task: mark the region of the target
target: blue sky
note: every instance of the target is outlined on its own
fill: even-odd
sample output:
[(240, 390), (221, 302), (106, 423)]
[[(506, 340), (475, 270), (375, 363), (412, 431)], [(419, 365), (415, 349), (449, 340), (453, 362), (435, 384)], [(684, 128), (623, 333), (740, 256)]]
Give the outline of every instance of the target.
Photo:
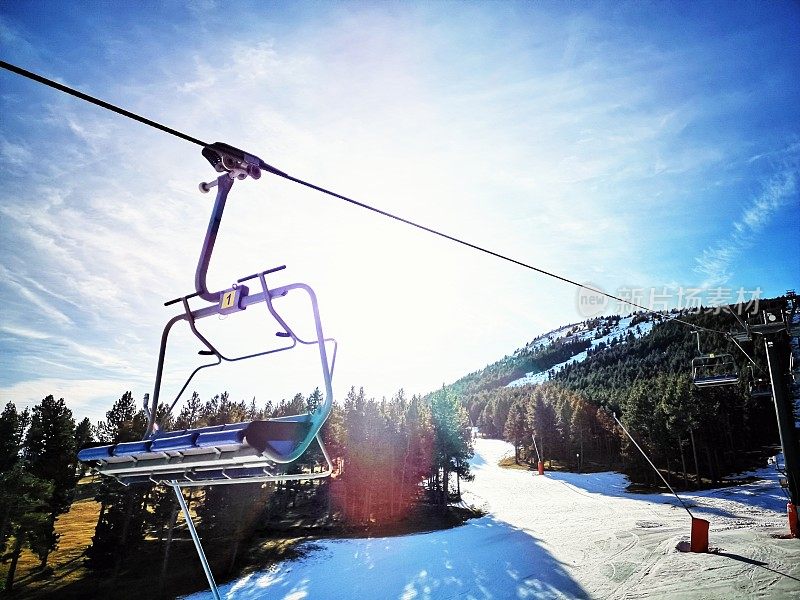
[[(769, 297), (800, 286), (798, 172), (800, 156), (800, 10), (796, 3), (220, 3), (210, 1), (147, 3), (3, 3), (0, 7), (0, 57), (201, 138), (245, 148), (285, 171), (553, 271), (615, 291), (690, 288), (761, 291)], [(196, 147), (5, 72), (0, 73), (0, 301), (0, 400), (29, 405), (49, 393), (65, 397), (76, 413), (98, 419), (123, 391), (151, 392), (161, 328), (173, 312), (161, 303), (192, 290), (194, 267), (212, 202), (195, 187), (214, 176)], [(217, 289), (259, 269), (287, 263), (275, 282), (306, 281), (318, 291), (326, 331), (341, 343), (334, 380), (337, 394), (363, 384), (372, 395), (426, 392), (507, 354), (542, 332), (580, 319), (574, 288), (400, 226), (281, 180), (266, 177), (235, 184), (208, 278)], [(237, 399), (277, 400), (320, 384), (312, 353), (221, 370), (194, 385), (204, 397), (226, 389)], [(274, 325), (251, 312), (204, 325), (219, 344), (232, 351), (260, 348), (273, 341)], [(168, 359), (166, 396), (181, 383), (199, 348), (184, 332), (175, 332)], [(302, 304), (289, 303), (287, 314), (308, 326)]]

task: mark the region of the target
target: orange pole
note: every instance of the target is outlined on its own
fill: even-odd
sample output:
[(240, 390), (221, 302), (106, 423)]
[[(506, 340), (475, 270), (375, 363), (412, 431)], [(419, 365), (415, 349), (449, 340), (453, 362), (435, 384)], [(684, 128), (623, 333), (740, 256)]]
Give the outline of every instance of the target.
[(800, 538), (800, 527), (798, 524), (798, 517), (797, 506), (790, 502), (787, 505), (788, 518), (789, 522), (789, 527), (791, 535), (796, 538)]
[(692, 517), (691, 535), (690, 548), (692, 552), (704, 553), (708, 553), (709, 525), (709, 521), (703, 519)]

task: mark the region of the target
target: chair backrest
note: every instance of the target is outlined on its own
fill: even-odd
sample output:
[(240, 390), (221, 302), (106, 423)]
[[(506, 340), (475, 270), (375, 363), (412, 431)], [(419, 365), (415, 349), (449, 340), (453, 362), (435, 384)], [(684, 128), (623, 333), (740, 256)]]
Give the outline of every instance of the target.
[(708, 354), (692, 359), (692, 379), (694, 384), (698, 387), (706, 387), (718, 385), (732, 385), (738, 382), (739, 377), (735, 362), (730, 354)]

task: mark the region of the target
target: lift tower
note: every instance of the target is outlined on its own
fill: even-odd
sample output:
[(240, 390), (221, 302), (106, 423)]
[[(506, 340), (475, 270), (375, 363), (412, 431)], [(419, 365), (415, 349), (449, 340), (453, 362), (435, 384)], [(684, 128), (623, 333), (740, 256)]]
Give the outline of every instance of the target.
[[(790, 500), (787, 505), (790, 531), (794, 537), (800, 537), (800, 526), (798, 511), (800, 504), (800, 449), (789, 392), (790, 388), (790, 369), (789, 362), (791, 354), (790, 330), (794, 333), (796, 328), (791, 315), (788, 324), (781, 310), (765, 310), (761, 315), (763, 323), (752, 325), (749, 328), (755, 339), (762, 338), (765, 345), (783, 455)], [(792, 309), (789, 314), (794, 316), (796, 299), (791, 295), (789, 299), (792, 303)]]

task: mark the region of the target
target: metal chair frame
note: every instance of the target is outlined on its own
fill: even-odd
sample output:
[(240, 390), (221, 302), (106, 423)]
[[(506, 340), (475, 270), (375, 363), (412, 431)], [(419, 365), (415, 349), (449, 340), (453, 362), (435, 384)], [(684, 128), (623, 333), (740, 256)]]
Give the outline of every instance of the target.
[[(270, 289), (265, 276), (286, 267), (282, 266), (241, 278), (230, 290), (209, 291), (206, 281), (207, 272), (228, 194), (236, 179), (259, 178), (265, 163), (257, 158), (220, 142), (204, 147), (203, 154), (221, 175), (215, 181), (200, 184), (200, 190), (204, 193), (217, 186), (217, 194), (195, 274), (195, 292), (167, 302), (166, 306), (181, 302), (184, 311), (169, 320), (162, 333), (153, 396), (149, 406), (145, 397), (145, 410), (148, 420), (144, 441), (146, 450), (137, 456), (132, 450), (115, 455), (116, 446), (108, 448), (108, 458), (94, 458), (89, 461), (101, 474), (119, 478), (141, 475), (153, 483), (171, 486), (176, 494), (214, 598), (221, 598), (181, 489), (185, 487), (318, 479), (332, 475), (333, 465), (321, 438), (320, 429), (330, 413), (333, 401), (332, 379), (338, 345), (334, 339), (324, 337), (316, 296), (312, 288), (303, 283), (294, 283)], [(269, 419), (268, 423), (291, 422), (309, 424), (304, 439), (283, 456), (268, 447), (255, 448), (242, 438), (241, 443), (161, 452), (149, 452), (152, 442), (160, 438), (155, 420), (161, 389), (168, 338), (173, 326), (180, 321), (186, 321), (193, 334), (206, 348), (201, 354), (214, 356), (216, 360), (198, 367), (193, 370), (169, 406), (170, 413), (194, 377), (200, 370), (219, 365), (224, 361), (234, 362), (289, 350), (300, 344), (318, 346), (325, 391), (323, 403), (309, 413)], [(233, 357), (222, 354), (197, 328), (197, 321), (206, 317), (240, 311), (261, 302), (282, 328), (276, 335), (292, 341), (287, 345), (259, 352)], [(294, 290), (304, 290), (309, 297), (315, 324), (315, 339), (307, 340), (300, 338), (275, 309), (273, 302)], [(313, 440), (318, 442), (327, 466), (319, 473), (283, 473), (278, 466), (296, 461), (306, 451)], [(261, 286), (261, 292), (251, 294), (243, 283), (257, 278)], [(212, 304), (193, 310), (189, 304), (189, 299), (198, 297)], [(241, 477), (226, 474), (226, 469), (244, 469), (247, 474)], [(224, 297), (229, 292), (236, 297), (236, 305), (225, 304)], [(329, 363), (326, 343), (333, 343), (333, 353)]]
[(738, 383), (739, 379), (739, 375), (732, 355), (726, 353), (717, 355), (712, 353), (708, 354), (703, 354), (700, 346), (699, 331), (695, 331), (697, 338), (697, 349), (700, 356), (692, 359), (692, 381), (696, 387), (701, 388), (731, 385)]

